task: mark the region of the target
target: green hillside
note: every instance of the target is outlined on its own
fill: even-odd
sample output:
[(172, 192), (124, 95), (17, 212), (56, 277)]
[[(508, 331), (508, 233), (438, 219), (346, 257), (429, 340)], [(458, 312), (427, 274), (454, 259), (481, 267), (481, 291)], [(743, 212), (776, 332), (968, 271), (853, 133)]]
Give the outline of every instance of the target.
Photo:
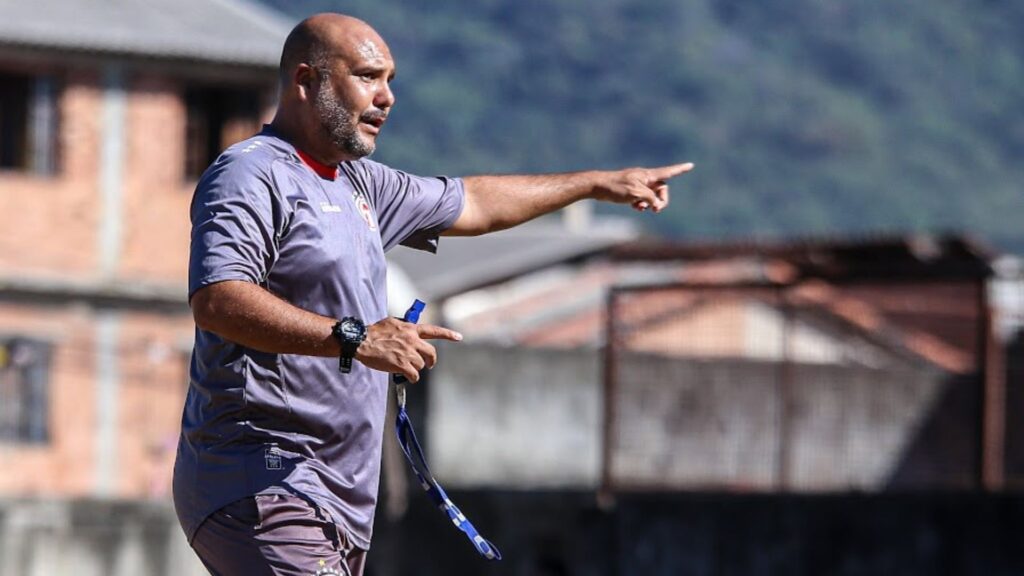
[(698, 170), (676, 184), (672, 207), (660, 216), (637, 215), (650, 230), (677, 237), (749, 237), (960, 229), (1005, 246), (1024, 246), (1024, 3), (1009, 1), (917, 0), (841, 3), (794, 0), (743, 3), (736, 0), (583, 0), (561, 2), (478, 0), (407, 4), (390, 1), (266, 0), (269, 4), (297, 18), (321, 10), (344, 11), (368, 20), (387, 38), (398, 63), (397, 106), (379, 144), (378, 159), (420, 173), (543, 171), (694, 161)]

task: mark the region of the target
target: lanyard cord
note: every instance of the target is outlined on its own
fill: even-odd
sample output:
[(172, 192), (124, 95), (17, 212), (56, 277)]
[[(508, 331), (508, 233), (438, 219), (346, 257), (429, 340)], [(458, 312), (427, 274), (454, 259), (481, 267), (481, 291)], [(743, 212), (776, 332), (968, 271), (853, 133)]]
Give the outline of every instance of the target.
[[(435, 505), (447, 514), (454, 525), (464, 533), (481, 555), (490, 560), (501, 560), (501, 555), (497, 547), (480, 535), (473, 525), (450, 499), (443, 489), (433, 476), (428, 465), (410, 419), (406, 411), (406, 392), (405, 387), (407, 380), (403, 375), (394, 375), (398, 410), (395, 427), (398, 441), (420, 484)], [(416, 299), (403, 318), (407, 322), (417, 323), (425, 304)]]

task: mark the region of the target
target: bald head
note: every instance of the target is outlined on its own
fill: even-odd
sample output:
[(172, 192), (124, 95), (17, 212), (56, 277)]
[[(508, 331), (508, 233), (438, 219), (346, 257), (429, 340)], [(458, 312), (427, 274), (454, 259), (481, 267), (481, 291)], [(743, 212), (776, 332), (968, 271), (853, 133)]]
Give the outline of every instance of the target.
[(383, 40), (373, 28), (362, 20), (346, 15), (334, 13), (320, 13), (301, 21), (291, 32), (284, 43), (280, 64), (280, 77), (283, 84), (289, 81), (297, 66), (307, 64), (321, 74), (329, 73), (332, 60), (338, 58), (346, 59), (355, 54), (365, 55), (369, 51), (386, 52), (387, 47)]
[(282, 53), (280, 71), (281, 88), (277, 111), (272, 126), (287, 137), (292, 143), (328, 164), (345, 159), (361, 158), (373, 153), (377, 136), (394, 102), (389, 83), (395, 74), (395, 67), (387, 45), (374, 29), (359, 19), (335, 13), (316, 14), (299, 23), (287, 37)]

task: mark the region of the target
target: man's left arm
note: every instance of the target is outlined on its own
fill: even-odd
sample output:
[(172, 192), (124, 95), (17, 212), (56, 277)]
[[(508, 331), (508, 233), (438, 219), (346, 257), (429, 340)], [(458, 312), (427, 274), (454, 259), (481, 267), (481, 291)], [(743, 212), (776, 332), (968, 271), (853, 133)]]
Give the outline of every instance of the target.
[(589, 171), (559, 174), (527, 175), (492, 175), (464, 177), (465, 201), (462, 212), (455, 222), (443, 235), (452, 236), (472, 236), (509, 228), (569, 205), (577, 201), (590, 198), (613, 203), (628, 204), (641, 211), (649, 209), (659, 213), (669, 202), (668, 180), (693, 169), (692, 162), (656, 168), (631, 168), (614, 171)]

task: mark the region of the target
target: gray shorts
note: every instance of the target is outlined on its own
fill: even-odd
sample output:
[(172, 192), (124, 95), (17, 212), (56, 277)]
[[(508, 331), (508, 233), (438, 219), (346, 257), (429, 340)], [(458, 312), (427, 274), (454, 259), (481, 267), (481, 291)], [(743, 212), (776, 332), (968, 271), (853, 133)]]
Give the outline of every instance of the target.
[(198, 529), (191, 545), (208, 570), (215, 576), (363, 576), (366, 552), (353, 546), (342, 527), (338, 526), (315, 505), (299, 497), (290, 495), (259, 495), (234, 502), (211, 514)]

